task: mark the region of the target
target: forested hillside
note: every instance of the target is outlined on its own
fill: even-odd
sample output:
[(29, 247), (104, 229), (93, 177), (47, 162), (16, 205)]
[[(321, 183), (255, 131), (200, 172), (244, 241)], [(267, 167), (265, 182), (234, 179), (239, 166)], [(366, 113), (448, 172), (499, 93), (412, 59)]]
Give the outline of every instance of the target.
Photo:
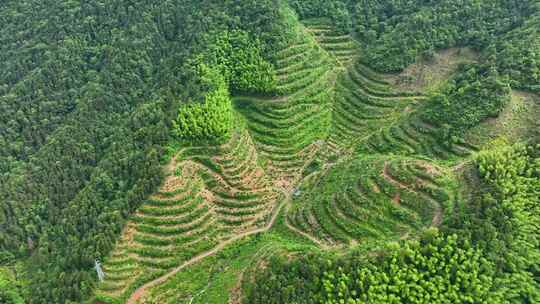
[[(417, 0), (240, 0), (92, 1), (9, 0), (0, 2), (0, 303), (452, 303), (534, 303), (540, 301), (540, 217), (540, 1), (472, 0), (421, 1)], [(106, 276), (101, 281), (96, 274), (95, 261)]]
[(7, 260), (17, 257), (27, 258), (32, 302), (55, 303), (78, 299), (90, 293), (93, 277), (89, 272), (95, 260), (110, 251), (127, 217), (161, 181), (160, 161), (165, 154), (175, 112), (181, 103), (198, 102), (207, 91), (194, 63), (198, 55), (211, 44), (221, 47), (219, 37), (229, 30), (239, 31), (244, 43), (251, 44), (270, 52), (286, 32), (280, 30), (279, 8), (272, 2), (207, 1), (200, 3), (189, 1), (166, 1), (158, 4), (152, 1), (7, 1), (1, 4), (1, 99), (2, 116), (0, 164), (1, 169), (1, 245)]

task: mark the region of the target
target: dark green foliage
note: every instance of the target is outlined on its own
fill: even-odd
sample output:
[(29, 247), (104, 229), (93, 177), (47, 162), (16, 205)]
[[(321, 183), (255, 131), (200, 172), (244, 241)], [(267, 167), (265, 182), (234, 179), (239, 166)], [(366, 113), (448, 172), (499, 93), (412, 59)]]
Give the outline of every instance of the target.
[(374, 1), (361, 0), (351, 1), (321, 1), (317, 0), (305, 1), (289, 0), (289, 4), (297, 11), (301, 18), (313, 18), (326, 17), (343, 32), (350, 32), (351, 25), (362, 42), (364, 50), (362, 61), (381, 72), (398, 72), (416, 61), (419, 56), (431, 58), (436, 50), (454, 47), (469, 46), (483, 52), (484, 58), (493, 60), (492, 64), (497, 65), (501, 73), (510, 76), (512, 87), (536, 91), (540, 90), (539, 85), (540, 57), (540, 42), (538, 31), (540, 20), (540, 8), (536, 0), (516, 1), (507, 1), (503, 0), (489, 1), (464, 0), (457, 2), (453, 0), (431, 1), (408, 0)]
[(204, 62), (209, 65), (219, 70), (224, 76), (225, 80), (229, 85), (232, 92), (247, 93), (269, 93), (273, 91), (276, 85), (275, 72), (273, 66), (262, 57), (261, 44), (259, 40), (250, 38), (247, 32), (243, 31), (225, 31), (218, 35), (215, 41), (209, 45), (207, 53), (204, 56)]
[(496, 117), (503, 109), (510, 99), (510, 89), (504, 78), (499, 77), (497, 72), (493, 69), (477, 65), (461, 66), (458, 74), (453, 78), (438, 92), (431, 97), (423, 114), (424, 119), (435, 125), (440, 126), (438, 131), (439, 139), (448, 144), (454, 142), (467, 130), (477, 125), (481, 122), (490, 117)]
[(340, 31), (344, 33), (350, 32), (352, 28), (352, 21), (350, 12), (345, 1), (305, 0), (288, 0), (289, 5), (296, 11), (301, 19), (314, 18), (318, 18), (322, 17), (330, 19), (333, 25)]
[(497, 65), (500, 70), (509, 75), (512, 87), (538, 92), (540, 92), (540, 25), (538, 17), (536, 22), (530, 22), (530, 25), (515, 30), (503, 36), (493, 48), (487, 50), (488, 55)]
[(426, 1), (412, 0), (404, 1), (394, 0), (392, 1), (356, 1), (356, 29), (358, 33), (366, 43), (367, 58), (365, 60), (378, 70), (386, 72), (399, 71), (415, 61), (417, 56), (438, 49), (466, 45), (481, 49), (493, 42), (493, 36), (502, 34), (522, 25), (525, 19), (536, 10), (533, 7), (535, 1), (476, 1), (472, 0), (456, 1), (452, 0), (436, 1)]
[[(211, 0), (199, 1), (177, 0), (154, 1), (96, 0), (83, 1), (23, 0), (0, 3), (0, 264), (18, 259), (24, 264), (25, 296), (30, 303), (79, 303), (91, 294), (96, 281), (93, 262), (109, 253), (127, 219), (161, 181), (161, 163), (172, 133), (187, 140), (223, 140), (233, 126), (229, 93), (273, 93), (275, 88), (273, 66), (277, 51), (287, 49), (296, 21), (278, 0)], [(466, 70), (431, 101), (442, 112), (430, 111), (429, 117), (446, 126), (440, 138), (448, 141), (471, 125), (496, 114), (505, 103), (508, 87), (500, 80), (508, 76), (511, 87), (538, 91), (538, 15), (532, 1), (412, 1), (288, 1), (302, 18), (325, 17), (343, 32), (348, 32), (353, 22), (365, 46), (363, 58), (380, 71), (397, 71), (413, 62), (418, 54), (430, 55), (437, 49), (451, 46), (470, 45), (483, 51), (484, 59), (498, 70), (500, 77), (488, 70)], [(485, 169), (486, 186), (494, 192), (475, 202), (461, 220), (465, 228), (454, 225), (458, 232), (468, 231), (475, 246), (489, 252), (490, 263), (494, 261), (497, 277), (493, 284), (497, 287), (505, 286), (509, 298), (515, 302), (535, 302), (538, 281), (537, 227), (529, 223), (538, 222), (538, 163), (515, 171)], [(283, 132), (280, 125), (272, 130), (283, 147), (307, 147), (328, 128), (306, 123), (305, 129), (291, 128)], [(268, 105), (263, 101), (250, 104), (252, 112), (305, 117), (315, 121), (327, 113), (308, 104), (287, 112), (279, 103)], [(19, 303), (19, 297), (0, 279), (0, 302)], [(307, 59), (299, 52), (294, 60), (304, 59), (317, 68), (313, 75), (326, 75), (326, 62)], [(312, 85), (314, 76), (284, 87), (282, 92), (290, 93)], [(321, 82), (310, 87), (309, 94), (317, 94), (327, 88)], [(197, 72), (202, 62), (212, 71), (202, 78)], [(330, 93), (324, 91), (318, 98), (331, 101)], [(510, 176), (511, 180), (491, 179), (493, 175)], [(269, 137), (267, 129), (261, 128), (259, 138)], [(484, 162), (487, 169), (493, 163), (490, 156)], [(497, 165), (505, 168), (510, 162), (504, 161)], [(477, 251), (464, 247), (474, 257)], [(524, 160), (523, 154), (511, 156)], [(217, 81), (216, 73), (225, 77)], [(310, 136), (297, 140), (304, 133)]]
[(96, 278), (92, 268), (94, 259), (104, 257), (112, 248), (125, 220), (161, 180), (160, 160), (178, 110), (179, 102), (198, 101), (208, 92), (192, 75), (189, 60), (204, 52), (209, 41), (214, 41), (218, 32), (242, 30), (261, 43), (262, 55), (267, 56), (283, 44), (289, 32), (282, 29), (281, 9), (276, 1), (211, 1), (196, 2), (183, 0), (151, 1), (51, 1), (26, 0), (22, 1), (2, 1), (0, 13), (0, 61), (2, 65), (0, 78), (0, 249), (28, 259), (29, 301), (33, 303), (55, 303), (78, 302), (90, 293)]

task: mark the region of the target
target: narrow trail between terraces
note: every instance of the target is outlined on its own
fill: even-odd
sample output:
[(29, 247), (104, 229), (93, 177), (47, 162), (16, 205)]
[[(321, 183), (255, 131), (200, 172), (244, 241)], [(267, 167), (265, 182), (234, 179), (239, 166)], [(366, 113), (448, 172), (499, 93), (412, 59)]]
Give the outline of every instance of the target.
[(205, 258), (212, 256), (224, 249), (227, 246), (235, 242), (248, 236), (266, 232), (273, 226), (282, 208), (290, 202), (292, 194), (287, 194), (285, 198), (274, 210), (271, 218), (267, 225), (261, 228), (256, 229), (239, 234), (219, 244), (211, 250), (202, 253), (185, 262), (181, 265), (173, 269), (168, 273), (149, 282), (136, 289), (127, 300), (126, 304), (135, 304), (137, 301), (145, 296), (149, 288), (156, 286), (164, 282), (182, 270), (198, 262)]
[(409, 186), (397, 180), (392, 176), (388, 172), (388, 162), (385, 162), (382, 174), (383, 178), (395, 185), (405, 190), (420, 194), (430, 201), (434, 203), (435, 209), (431, 225), (433, 227), (437, 227), (442, 223), (443, 211), (440, 203), (423, 193), (417, 191), (413, 189)]

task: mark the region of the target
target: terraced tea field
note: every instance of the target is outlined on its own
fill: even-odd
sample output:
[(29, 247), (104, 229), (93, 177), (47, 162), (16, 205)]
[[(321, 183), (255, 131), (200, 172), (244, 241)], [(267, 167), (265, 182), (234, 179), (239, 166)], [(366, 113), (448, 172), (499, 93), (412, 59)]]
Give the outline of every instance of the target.
[(382, 127), (378, 132), (372, 134), (357, 146), (358, 153), (400, 153), (406, 155), (424, 155), (432, 158), (441, 159), (457, 159), (468, 156), (478, 150), (476, 146), (461, 139), (457, 142), (452, 143), (451, 145), (441, 144), (437, 137), (441, 126), (436, 126), (423, 120), (414, 113), (413, 114), (404, 116), (395, 123), (389, 126)]
[(416, 104), (421, 97), (414, 96), (410, 93), (395, 92), (379, 77), (358, 61), (339, 77), (337, 88), (337, 94), (333, 109), (333, 128), (330, 133), (329, 141), (334, 144), (348, 147), (378, 130), (383, 127), (394, 123), (409, 112), (411, 108)]
[(289, 188), (298, 180), (303, 169), (321, 146), (320, 140), (327, 136), (331, 113), (331, 103), (334, 92), (333, 88), (337, 74), (336, 63), (317, 43), (313, 37), (305, 36), (298, 42), (280, 51), (276, 54), (278, 81), (278, 97), (262, 99), (257, 97), (249, 96), (235, 98), (236, 109), (244, 115), (258, 151), (265, 160), (268, 173), (279, 186)]
[(335, 166), (319, 182), (319, 186), (310, 188), (293, 202), (293, 206), (287, 216), (287, 221), (297, 229), (329, 245), (349, 245), (369, 239), (402, 238), (428, 226), (437, 226), (441, 223), (443, 206), (450, 204), (454, 194), (444, 186), (449, 182), (441, 180), (444, 170), (422, 161), (411, 159), (387, 159), (383, 157), (367, 157)]
[(247, 131), (240, 131), (235, 133), (227, 144), (216, 147), (191, 147), (180, 150), (169, 168), (168, 176), (160, 191), (149, 198), (137, 211), (127, 225), (122, 237), (110, 258), (105, 261), (104, 268), (106, 279), (100, 286), (98, 295), (105, 299), (127, 297), (138, 284), (160, 276), (167, 271), (216, 246), (220, 243), (236, 235), (265, 225), (280, 194), (274, 191), (262, 168), (258, 164), (257, 153)]
[(332, 57), (345, 68), (352, 63), (354, 63), (359, 56), (359, 43), (348, 34), (343, 34), (336, 31), (330, 26), (325, 24), (321, 24), (318, 22), (306, 22), (308, 32), (314, 36), (318, 44)]
[[(204, 259), (220, 260), (219, 251), (234, 251), (234, 243), (265, 233), (272, 242), (272, 249), (279, 250), (278, 242), (309, 244), (322, 249), (338, 249), (374, 240), (397, 240), (412, 237), (422, 229), (440, 225), (458, 197), (452, 168), (474, 153), (479, 147), (462, 140), (449, 146), (439, 143), (437, 135), (441, 127), (422, 120), (423, 104), (427, 99), (422, 92), (400, 91), (362, 62), (361, 45), (351, 36), (337, 32), (328, 24), (312, 21), (297, 28), (297, 37), (286, 47), (275, 54), (278, 83), (274, 96), (234, 96), (234, 106), (237, 126), (228, 142), (219, 146), (185, 146), (178, 151), (166, 169), (167, 177), (160, 190), (145, 201), (131, 217), (114, 251), (104, 260), (105, 281), (98, 287), (97, 298), (102, 303), (139, 303), (151, 293), (155, 302), (164, 300), (191, 303), (196, 296), (185, 291), (175, 292), (167, 281), (185, 280), (188, 272)], [(229, 282), (216, 286), (200, 286), (197, 303), (217, 303), (204, 298), (205, 289), (232, 286)]]

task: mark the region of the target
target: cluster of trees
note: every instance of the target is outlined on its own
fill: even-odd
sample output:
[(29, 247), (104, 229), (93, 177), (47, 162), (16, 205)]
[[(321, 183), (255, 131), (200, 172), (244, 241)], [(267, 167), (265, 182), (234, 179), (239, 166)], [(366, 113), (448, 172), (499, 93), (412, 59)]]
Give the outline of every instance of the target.
[[(24, 0), (1, 2), (0, 59), (2, 66), (0, 74), (0, 202), (0, 264), (19, 258), (25, 260), (28, 301), (32, 303), (79, 303), (90, 293), (97, 278), (92, 270), (94, 258), (103, 258), (113, 247), (126, 219), (161, 181), (160, 162), (172, 134), (193, 139), (226, 137), (229, 125), (230, 92), (270, 92), (275, 81), (271, 65), (272, 55), (286, 44), (291, 35), (291, 22), (280, 0), (207, 0), (203, 1), (175, 0), (156, 1), (98, 0), (83, 1)], [(522, 22), (537, 10), (527, 1), (466, 1), (458, 6), (462, 13), (446, 9), (456, 1), (363, 1), (356, 4), (383, 6), (387, 3), (394, 5), (393, 9), (372, 10), (377, 16), (388, 13), (388, 18), (366, 23), (376, 36), (367, 47), (379, 59), (381, 71), (393, 66), (391, 61), (404, 55), (392, 48), (397, 45), (420, 51), (430, 47), (415, 44), (413, 37), (432, 36), (425, 32), (428, 27), (413, 16), (431, 12), (430, 18), (438, 20), (449, 15), (452, 21), (471, 20), (466, 26), (468, 41), (490, 41), (494, 39), (476, 39), (472, 31), (481, 28), (480, 38), (486, 32), (495, 37), (496, 44), (489, 53), (501, 72), (510, 76), (512, 85), (533, 88), (538, 85), (538, 53), (527, 49), (527, 43), (502, 43), (498, 33), (507, 33), (509, 39), (524, 40), (538, 22)], [(345, 30), (353, 20), (360, 20), (361, 13), (350, 14), (354, 1), (289, 1), (304, 17), (327, 16)], [(203, 54), (202, 62), (209, 66), (209, 75), (220, 74), (225, 76), (223, 82), (212, 75), (209, 82), (199, 72), (200, 65), (192, 63), (198, 54)], [(481, 7), (472, 9), (472, 2), (479, 2)], [(408, 6), (412, 17), (404, 17)], [(211, 132), (198, 131), (202, 125)]]
[(483, 152), (478, 156), (473, 174), (480, 178), (480, 185), (469, 185), (477, 190), (472, 201), (461, 202), (440, 232), (435, 229), (429, 229), (424, 232), (419, 241), (411, 240), (383, 245), (366, 245), (345, 256), (317, 253), (292, 259), (288, 256), (273, 256), (264, 271), (256, 270), (244, 280), (244, 288), (246, 295), (245, 303), (348, 303), (535, 303), (540, 301), (540, 226), (540, 146), (515, 145), (511, 147), (507, 146)]
[(270, 94), (276, 91), (277, 79), (273, 64), (263, 57), (262, 44), (257, 37), (252, 37), (247, 31), (236, 29), (236, 30), (218, 32), (209, 40), (203, 53), (195, 55), (192, 59), (187, 60), (183, 66), (183, 72), (186, 76), (190, 89), (188, 94), (184, 93), (177, 117), (173, 122), (173, 133), (176, 138), (189, 141), (224, 142), (230, 135), (233, 125), (233, 114), (230, 94)]
[(301, 18), (327, 18), (343, 32), (353, 31), (362, 42), (363, 50), (362, 60), (379, 72), (399, 72), (412, 63), (420, 56), (429, 58), (434, 55), (436, 50), (453, 47), (469, 46), (482, 53), (482, 57), (498, 68), (500, 74), (509, 76), (511, 87), (539, 92), (540, 88), (540, 14), (540, 3), (535, 0), (515, 1), (495, 0), (465, 0), (461, 1), (447, 0), (440, 1), (406, 0), (373, 1), (361, 0), (340, 0), (330, 1), (314, 0), (306, 1), (288, 0), (289, 4)]
[(176, 137), (185, 140), (198, 142), (202, 141), (217, 142), (223, 142), (230, 137), (231, 130), (233, 126), (233, 116), (231, 99), (225, 77), (221, 74), (221, 70), (216, 68), (210, 68), (203, 64), (200, 64), (200, 80), (209, 84), (205, 85), (209, 88), (204, 97), (204, 101), (185, 104), (180, 107), (177, 119), (173, 121), (173, 131)]
[[(193, 76), (197, 68), (188, 62), (206, 51), (220, 33), (247, 32), (250, 38), (247, 43), (242, 35), (231, 34), (223, 43), (232, 52), (239, 47), (249, 46), (250, 50), (243, 58), (245, 64), (261, 63), (260, 55), (267, 61), (273, 52), (286, 43), (288, 32), (280, 4), (272, 0), (251, 1), (225, 0), (191, 1), (185, 0), (147, 1), (102, 0), (80, 1), (25, 0), (1, 2), (0, 61), (2, 65), (0, 76), (0, 237), (0, 264), (15, 259), (25, 260), (28, 303), (77, 303), (90, 294), (97, 279), (93, 267), (94, 259), (105, 257), (114, 245), (126, 219), (161, 181), (161, 161), (174, 129), (172, 121), (178, 117), (178, 109), (188, 102), (208, 99), (221, 102), (228, 95), (221, 90), (211, 91)], [(252, 78), (267, 72), (268, 65), (245, 68), (260, 74), (246, 76), (247, 82), (238, 81), (237, 88), (252, 90)], [(260, 42), (260, 48), (255, 48), (256, 41)], [(267, 85), (263, 80), (256, 85)]]
[(350, 11), (348, 1), (342, 1), (338, 0), (336, 1), (314, 0), (288, 0), (289, 5), (295, 10), (301, 19), (314, 18), (328, 18), (336, 28), (338, 30), (344, 33), (349, 33), (353, 27), (352, 17)]
[(456, 235), (446, 237), (438, 236), (436, 231), (431, 231), (419, 242), (415, 241), (387, 249), (387, 254), (370, 264), (357, 263), (361, 260), (353, 260), (353, 265), (344, 265), (325, 272), (322, 281), (323, 287), (321, 303), (337, 304), (344, 303), (358, 304), (363, 303), (472, 303), (480, 302), (493, 303), (500, 302), (492, 291), (493, 285), (493, 263), (485, 259), (479, 250), (473, 248), (467, 243), (461, 244)]
[(537, 18), (527, 22), (526, 25), (519, 28), (506, 34), (493, 45), (486, 50), (487, 57), (497, 66), (499, 70), (509, 76), (512, 87), (535, 92), (540, 92), (540, 13)]
[(457, 1), (447, 0), (442, 1), (400, 0), (390, 1), (356, 1), (356, 31), (366, 43), (366, 61), (380, 71), (390, 72), (399, 71), (415, 61), (417, 56), (431, 53), (437, 49), (459, 46), (471, 46), (477, 49), (481, 50), (501, 39), (503, 34), (515, 29), (526, 25), (525, 21), (530, 19), (531, 14), (538, 13), (537, 1), (471, 0)]
[(344, 257), (339, 257), (320, 255), (312, 255), (291, 260), (284, 257), (273, 257), (269, 262), (269, 266), (266, 271), (255, 273), (255, 284), (245, 284), (247, 295), (245, 302), (250, 304), (309, 303), (347, 304), (376, 303), (501, 303), (500, 294), (493, 292), (494, 285), (493, 278), (495, 267), (493, 263), (482, 256), (482, 252), (461, 240), (456, 235), (442, 236), (436, 229), (426, 231), (421, 240), (390, 244), (377, 249), (372, 255), (362, 251), (354, 252)]
[(237, 93), (267, 94), (274, 91), (276, 86), (276, 77), (273, 65), (263, 57), (261, 43), (259, 39), (251, 38), (247, 31), (234, 30), (236, 31), (225, 31), (216, 36), (215, 41), (210, 44), (207, 51), (201, 60), (208, 65), (220, 70), (229, 86), (231, 93)]
[(461, 66), (456, 75), (452, 78), (436, 93), (431, 97), (422, 114), (425, 120), (430, 122), (440, 127), (437, 130), (440, 141), (449, 144), (457, 141), (464, 132), (490, 117), (497, 117), (511, 98), (510, 93), (510, 88), (505, 77), (500, 77), (496, 69), (485, 65), (470, 64)]
[(5, 304), (24, 304), (23, 299), (19, 293), (19, 291), (12, 280), (8, 276), (7, 274), (3, 273), (0, 268), (0, 303)]
[(451, 219), (448, 224), (447, 231), (457, 232), (466, 237), (483, 250), (485, 257), (494, 262), (496, 266), (495, 282), (505, 296), (507, 302), (514, 303), (534, 303), (540, 301), (540, 228), (538, 224), (540, 220), (540, 145), (503, 146), (480, 153), (477, 160), (477, 171), (481, 179), (481, 185), (472, 185), (479, 189), (475, 199), (462, 205), (459, 211)]

